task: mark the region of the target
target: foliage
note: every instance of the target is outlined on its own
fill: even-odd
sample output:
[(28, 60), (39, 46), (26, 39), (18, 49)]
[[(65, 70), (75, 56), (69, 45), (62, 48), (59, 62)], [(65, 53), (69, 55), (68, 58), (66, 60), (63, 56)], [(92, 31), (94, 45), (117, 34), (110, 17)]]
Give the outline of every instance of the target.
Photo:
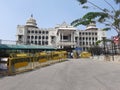
[(114, 42), (110, 39), (102, 39), (104, 40), (100, 40), (96, 41), (96, 45), (98, 45), (102, 42), (109, 42), (113, 43)]
[(113, 1), (117, 4), (115, 5), (118, 5), (118, 10), (115, 6), (114, 8), (113, 5), (108, 1), (110, 0), (103, 0), (104, 2), (102, 3), (105, 3), (111, 7), (112, 8), (106, 8), (98, 6), (97, 3), (94, 3), (89, 0), (77, 0), (80, 4), (81, 5), (84, 7), (82, 8), (89, 9), (88, 3), (90, 4), (99, 10), (100, 11), (94, 12), (90, 12), (86, 13), (83, 17), (75, 20), (71, 23), (71, 25), (76, 26), (83, 25), (87, 25), (93, 20), (94, 20), (101, 23), (105, 25), (105, 29), (102, 30), (109, 30), (110, 28), (115, 30), (119, 33), (117, 34), (120, 34), (120, 0), (115, 0)]
[(103, 53), (103, 49), (102, 48), (98, 46), (93, 46), (95, 47), (89, 47), (91, 48), (87, 51), (91, 52), (92, 55), (99, 55)]

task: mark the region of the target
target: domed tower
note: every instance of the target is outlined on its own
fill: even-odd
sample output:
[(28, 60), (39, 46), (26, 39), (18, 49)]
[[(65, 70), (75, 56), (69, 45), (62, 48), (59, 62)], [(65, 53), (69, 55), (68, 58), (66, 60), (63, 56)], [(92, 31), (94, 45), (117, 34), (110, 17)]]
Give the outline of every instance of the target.
[(35, 27), (37, 28), (37, 24), (35, 18), (34, 20), (32, 13), (31, 16), (28, 20), (27, 19), (26, 26)]
[(86, 30), (97, 30), (98, 28), (96, 26), (96, 22), (95, 21), (91, 21), (90, 23), (86, 28)]
[(31, 13), (31, 17), (27, 20), (25, 25), (18, 25), (17, 28), (17, 43), (20, 44), (29, 44), (29, 42), (28, 42), (30, 39), (30, 35), (31, 33), (36, 31), (37, 30), (38, 30), (37, 24), (35, 19), (34, 19), (32, 14)]

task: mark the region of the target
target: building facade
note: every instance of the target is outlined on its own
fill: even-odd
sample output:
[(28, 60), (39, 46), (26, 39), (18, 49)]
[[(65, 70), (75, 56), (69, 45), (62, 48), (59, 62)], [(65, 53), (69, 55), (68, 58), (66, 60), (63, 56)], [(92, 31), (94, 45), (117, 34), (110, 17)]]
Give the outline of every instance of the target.
[(86, 28), (85, 30), (79, 30), (76, 28), (70, 25), (69, 25), (65, 22), (64, 22), (61, 24), (56, 25), (54, 28), (41, 28), (37, 27), (37, 25), (36, 21), (33, 17), (32, 15), (27, 21), (25, 25), (18, 25), (17, 28), (17, 43), (20, 44), (24, 44), (28, 45), (26, 44), (39, 45), (48, 45), (56, 47), (60, 49), (69, 49), (78, 47), (85, 51), (92, 46), (95, 45), (96, 41), (101, 40), (104, 38), (102, 37), (106, 37), (106, 32), (101, 30), (96, 27), (96, 23), (95, 22), (91, 22)]

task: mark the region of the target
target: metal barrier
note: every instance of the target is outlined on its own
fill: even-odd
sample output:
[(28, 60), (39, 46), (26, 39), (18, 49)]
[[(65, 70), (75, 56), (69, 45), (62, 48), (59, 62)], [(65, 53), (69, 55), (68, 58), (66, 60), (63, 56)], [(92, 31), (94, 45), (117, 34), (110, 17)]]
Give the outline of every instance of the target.
[[(53, 51), (49, 53), (44, 52), (40, 52), (35, 54), (26, 53), (16, 54), (10, 54), (10, 56), (6, 58), (6, 61), (4, 61), (5, 65), (6, 65), (6, 69), (7, 73), (5, 74), (12, 75), (23, 72), (35, 69), (36, 68), (48, 65), (62, 61), (65, 61), (67, 57), (67, 52), (65, 51)], [(3, 58), (1, 59), (0, 60), (0, 64), (3, 64), (3, 60), (2, 62), (3, 59), (5, 60), (5, 58)]]

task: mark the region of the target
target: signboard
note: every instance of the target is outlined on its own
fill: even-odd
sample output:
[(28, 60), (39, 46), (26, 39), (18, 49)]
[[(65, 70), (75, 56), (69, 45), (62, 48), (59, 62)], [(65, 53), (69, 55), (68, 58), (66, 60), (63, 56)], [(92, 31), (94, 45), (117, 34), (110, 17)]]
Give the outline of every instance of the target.
[(119, 44), (119, 37), (118, 36), (114, 36), (113, 39), (113, 41), (116, 45)]

